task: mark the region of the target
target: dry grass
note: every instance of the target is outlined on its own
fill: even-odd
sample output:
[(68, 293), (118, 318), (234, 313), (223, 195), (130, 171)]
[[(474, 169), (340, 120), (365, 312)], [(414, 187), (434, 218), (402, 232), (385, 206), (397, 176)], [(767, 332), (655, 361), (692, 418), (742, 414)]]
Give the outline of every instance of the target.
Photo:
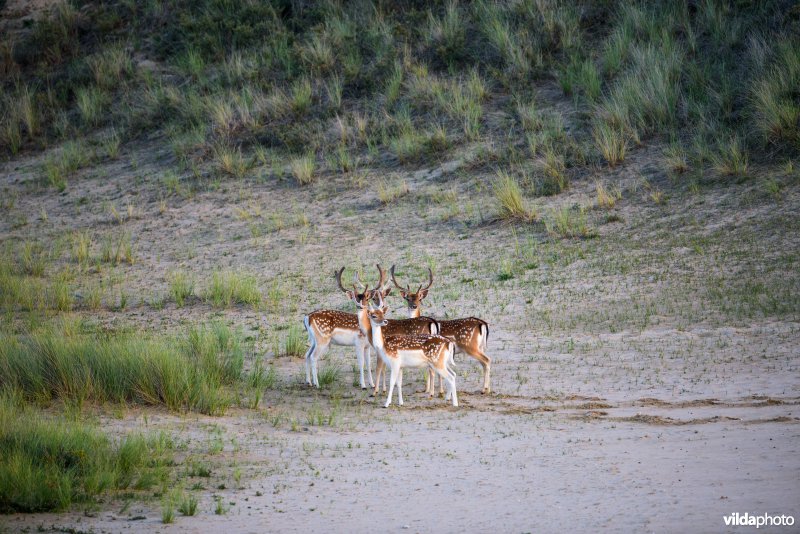
[(504, 171), (499, 171), (493, 183), (493, 189), (495, 198), (499, 206), (499, 214), (501, 218), (528, 221), (535, 219), (535, 213), (528, 209), (525, 202), (521, 187), (515, 178), (510, 174)]

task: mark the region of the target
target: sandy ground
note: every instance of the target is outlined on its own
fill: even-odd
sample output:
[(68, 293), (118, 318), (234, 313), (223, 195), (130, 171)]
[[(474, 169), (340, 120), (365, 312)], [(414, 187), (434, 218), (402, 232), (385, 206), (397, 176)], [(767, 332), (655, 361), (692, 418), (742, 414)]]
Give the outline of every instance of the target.
[[(460, 154), (420, 169), (367, 171), (362, 179), (325, 174), (315, 186), (300, 188), (257, 168), (246, 181), (227, 181), (189, 196), (176, 195), (163, 184), (164, 171), (175, 163), (159, 141), (124, 148), (121, 158), (75, 176), (60, 195), (35, 185), (41, 156), (0, 164), (6, 211), (0, 222), (2, 243), (34, 239), (60, 244), (56, 269), (73, 271), (80, 315), (96, 327), (175, 331), (184, 324), (216, 318), (237, 325), (256, 340), (256, 354), (278, 370), (280, 385), (266, 394), (259, 410), (237, 408), (218, 418), (130, 408), (117, 415), (101, 408), (96, 416), (111, 433), (165, 430), (180, 443), (179, 462), (198, 457), (213, 466), (211, 478), (187, 480), (201, 485), (199, 514), (162, 525), (159, 500), (129, 504), (113, 501), (63, 514), (12, 515), (0, 518), (8, 531), (304, 532), (311, 530), (444, 532), (471, 531), (530, 532), (745, 532), (747, 527), (724, 527), (723, 514), (792, 514), (800, 521), (800, 322), (797, 317), (800, 186), (796, 176), (771, 169), (784, 186), (778, 201), (764, 192), (756, 178), (738, 185), (710, 182), (695, 194), (669, 180), (646, 147), (635, 152), (623, 168), (575, 179), (569, 193), (533, 201), (544, 217), (555, 205), (592, 204), (596, 177), (620, 188), (622, 197), (610, 223), (602, 210), (588, 211), (599, 237), (587, 241), (548, 238), (542, 224), (516, 226), (495, 222), (489, 183), (494, 170), (469, 170)], [(489, 354), (493, 359), (492, 395), (479, 396), (480, 368), (463, 356), (457, 357), (461, 406), (457, 410), (413, 392), (421, 381), (406, 381), (406, 406), (388, 409), (350, 384), (353, 353), (337, 347), (327, 357), (345, 369), (336, 387), (316, 393), (301, 386), (302, 359), (275, 358), (270, 347), (309, 310), (327, 307), (349, 309), (330, 276), (339, 265), (369, 269), (376, 261), (403, 266), (403, 276), (421, 280), (428, 265), (437, 273), (426, 312), (438, 317), (479, 315), (491, 323)], [(213, 269), (237, 269), (255, 274), (269, 302), (261, 311), (240, 306), (218, 311), (197, 297), (182, 309), (167, 300), (162, 310), (148, 303), (168, 293), (168, 274), (180, 268), (194, 276), (201, 294)], [(103, 239), (129, 233), (134, 241), (136, 262), (113, 267), (98, 263), (81, 272), (68, 259), (69, 237), (74, 229), (90, 232), (95, 256)], [(410, 193), (383, 207), (376, 195), (377, 180), (405, 181)], [(106, 287), (102, 309), (79, 308), (87, 287), (101, 283)], [(665, 205), (648, 200), (654, 187), (669, 192)], [(124, 311), (115, 307), (122, 290), (130, 301)], [(800, 524), (763, 531), (800, 532)], [(222, 441), (222, 451), (210, 452), (209, 440)], [(223, 501), (226, 514), (215, 515), (216, 499)], [(512, 271), (508, 281), (497, 277), (505, 268)]]

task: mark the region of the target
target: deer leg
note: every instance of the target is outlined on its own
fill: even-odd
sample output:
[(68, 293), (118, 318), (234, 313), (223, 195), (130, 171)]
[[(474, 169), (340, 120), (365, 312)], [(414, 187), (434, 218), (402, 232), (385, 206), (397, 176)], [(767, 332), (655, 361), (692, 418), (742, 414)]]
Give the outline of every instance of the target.
[(306, 381), (307, 385), (311, 386), (312, 384), (310, 369), (311, 367), (311, 359), (314, 352), (316, 348), (316, 339), (310, 326), (309, 321), (307, 315), (304, 319), (304, 323), (309, 339), (310, 346), (305, 354), (305, 359)]
[(306, 382), (309, 387), (313, 385), (311, 377), (311, 362), (313, 357), (313, 353), (316, 347), (316, 343), (314, 341), (312, 337), (311, 345), (307, 351), (305, 355)]
[(368, 373), (369, 384), (371, 388), (374, 387), (373, 375), (371, 365), (371, 351), (370, 346), (367, 342), (364, 349), (366, 358), (367, 369)]
[(448, 385), (448, 397), (451, 397), (453, 406), (457, 408), (458, 404), (456, 389), (456, 376), (454, 372), (450, 369), (446, 369), (447, 374), (445, 379)]
[(384, 377), (384, 393), (386, 390), (385, 364), (379, 353), (376, 362), (376, 383), (375, 383), (372, 396), (377, 396), (380, 386), (381, 378), (382, 373)]
[(398, 376), (399, 366), (392, 365), (390, 371), (390, 382), (387, 400), (384, 406), (386, 408), (390, 407), (393, 392)]
[(425, 381), (425, 386), (424, 390), (418, 390), (417, 393), (430, 393), (430, 383), (431, 371), (427, 370), (423, 372), (423, 377)]
[(403, 405), (402, 385), (403, 379), (403, 371), (402, 366), (399, 370), (398, 376), (398, 380), (397, 384), (398, 388), (398, 401), (399, 407)]
[(315, 350), (312, 354), (312, 360), (311, 365), (312, 369), (312, 377), (313, 385), (318, 388), (320, 387), (318, 379), (318, 360), (324, 355), (327, 350), (329, 346), (330, 340), (326, 341), (328, 342), (318, 344)]
[(491, 359), (479, 349), (465, 351), (469, 356), (477, 360), (483, 368), (483, 385), (481, 393), (490, 393), (490, 388), (489, 384), (490, 376), (490, 371)]
[(357, 363), (359, 370), (360, 375), (359, 378), (359, 382), (361, 389), (366, 389), (364, 377), (364, 353), (366, 349), (365, 342), (360, 339), (356, 342), (355, 349), (356, 349)]

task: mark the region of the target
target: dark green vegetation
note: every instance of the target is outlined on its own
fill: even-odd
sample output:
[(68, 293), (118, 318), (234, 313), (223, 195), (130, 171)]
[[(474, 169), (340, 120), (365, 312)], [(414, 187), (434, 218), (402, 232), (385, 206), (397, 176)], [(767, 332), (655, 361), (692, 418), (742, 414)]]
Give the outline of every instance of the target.
[(222, 324), (215, 324), (208, 328), (190, 328), (183, 338), (143, 338), (141, 334), (118, 334), (113, 336), (81, 333), (81, 324), (63, 324), (20, 335), (6, 335), (0, 353), (0, 388), (18, 391), (28, 400), (42, 402), (58, 399), (82, 406), (86, 402), (136, 403), (150, 405), (162, 405), (172, 410), (181, 411), (191, 410), (211, 414), (222, 414), (231, 402), (231, 397), (223, 388), (238, 383), (243, 377), (242, 369), (244, 356), (238, 335)]
[[(67, 156), (71, 145), (64, 146), (65, 156), (44, 166), (42, 182), (63, 190), (75, 170), (100, 158), (116, 158), (127, 142), (157, 133), (167, 137), (185, 176), (244, 176), (253, 164), (292, 160), (292, 172), (301, 185), (316, 179), (315, 167), (344, 172), (383, 161), (387, 153), (405, 164), (445, 153), (455, 146), (501, 135), (510, 141), (511, 161), (541, 157), (555, 183), (534, 189), (548, 195), (567, 187), (570, 169), (605, 160), (614, 166), (653, 136), (667, 142), (667, 155), (683, 169), (715, 168), (722, 175), (746, 175), (749, 163), (800, 150), (800, 46), (797, 35), (800, 16), (792, 2), (680, 2), (638, 3), (533, 1), (512, 2), (424, 3), (244, 2), (151, 1), (55, 3), (49, 16), (7, 37), (0, 47), (4, 94), (0, 141), (5, 155), (42, 148), (75, 137), (87, 137), (79, 158)], [(560, 116), (538, 110), (534, 84), (556, 80), (565, 94), (573, 95), (583, 128), (566, 130)], [(501, 125), (490, 122), (487, 111), (501, 109), (509, 119)]]
[(118, 441), (112, 440), (92, 425), (44, 416), (25, 406), (18, 397), (3, 393), (0, 400), (0, 513), (64, 510), (73, 503), (86, 502), (105, 492), (125, 490), (131, 492), (148, 490), (167, 481), (171, 464), (173, 444), (164, 435), (152, 436), (130, 435)]

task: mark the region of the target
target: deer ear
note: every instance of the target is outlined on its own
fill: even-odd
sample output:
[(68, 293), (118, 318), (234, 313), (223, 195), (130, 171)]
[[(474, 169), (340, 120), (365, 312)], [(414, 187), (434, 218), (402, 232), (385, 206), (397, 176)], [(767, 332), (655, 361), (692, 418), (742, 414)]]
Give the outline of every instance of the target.
[(383, 291), (382, 292), (382, 296), (385, 297), (391, 294), (392, 290), (391, 286)]
[(418, 297), (420, 301), (421, 300), (427, 297), (428, 293), (428, 289), (423, 289), (418, 293)]
[(405, 299), (407, 297), (408, 293), (406, 291), (400, 290), (400, 296)]
[(382, 313), (384, 314), (388, 313), (389, 309), (387, 305), (384, 305), (382, 308)]
[(349, 299), (355, 301), (355, 293), (352, 291), (348, 291), (350, 290), (346, 291), (346, 294)]

